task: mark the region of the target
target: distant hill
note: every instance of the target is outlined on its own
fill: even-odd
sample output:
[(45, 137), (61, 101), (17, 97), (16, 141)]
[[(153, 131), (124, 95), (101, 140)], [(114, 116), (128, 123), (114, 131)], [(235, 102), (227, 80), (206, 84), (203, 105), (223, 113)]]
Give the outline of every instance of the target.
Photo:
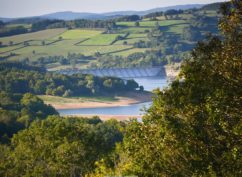
[(144, 11), (122, 11), (110, 12), (98, 14), (98, 13), (78, 12), (74, 12), (68, 11), (52, 13), (34, 17), (13, 18), (1, 18), (0, 16), (0, 20), (6, 22), (12, 21), (18, 19), (27, 19), (34, 18), (53, 19), (67, 20), (84, 19), (109, 19), (115, 17), (130, 15), (145, 15), (154, 12), (161, 11), (165, 11), (170, 9), (174, 9), (179, 10), (179, 9), (184, 10), (194, 8), (200, 8), (205, 5), (203, 4), (190, 4), (186, 5), (180, 5), (172, 6), (157, 8), (152, 9)]
[(190, 9), (197, 8), (197, 9), (202, 7), (205, 5), (203, 4), (188, 4), (186, 5), (180, 5), (172, 6), (157, 8), (151, 9), (143, 12), (145, 13), (143, 15), (150, 13), (162, 11), (166, 11), (171, 9), (180, 10), (185, 10)]
[(91, 13), (87, 13), (83, 12), (85, 13), (80, 12), (82, 13), (67, 11), (63, 12), (59, 12), (43, 15), (39, 17), (50, 19), (55, 19), (66, 20), (83, 19), (94, 19), (103, 18), (103, 15), (101, 14)]
[(104, 13), (99, 14), (95, 13), (86, 13), (68, 12), (60, 12), (44, 15), (40, 17), (51, 18), (53, 18), (63, 20), (85, 19), (104, 19), (109, 18), (115, 16), (137, 15), (143, 15), (154, 12), (161, 11), (165, 11), (170, 9), (174, 9), (178, 10), (180, 9), (182, 10), (194, 8), (200, 8), (205, 5), (203, 4), (191, 4), (187, 5), (181, 5), (165, 7), (157, 8), (152, 9), (144, 11), (120, 11)]
[(12, 20), (16, 18), (4, 18), (0, 17), (0, 20), (4, 22), (12, 21)]
[[(205, 10), (219, 10), (222, 3), (220, 1), (219, 3), (214, 3), (205, 5), (200, 9)], [(228, 3), (230, 2), (226, 2), (224, 3)]]

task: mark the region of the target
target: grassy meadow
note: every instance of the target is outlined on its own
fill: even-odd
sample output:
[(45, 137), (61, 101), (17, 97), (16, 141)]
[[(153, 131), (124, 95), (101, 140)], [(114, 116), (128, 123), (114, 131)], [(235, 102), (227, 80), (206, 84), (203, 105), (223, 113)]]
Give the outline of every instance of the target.
[(58, 28), (54, 29), (49, 29), (36, 32), (29, 33), (23, 34), (7, 37), (1, 37), (0, 40), (1, 41), (3, 45), (8, 45), (10, 41), (12, 41), (14, 45), (22, 43), (26, 41), (41, 40), (45, 40), (52, 39), (66, 31), (66, 29), (62, 28)]
[(90, 97), (86, 96), (78, 97), (70, 97), (66, 98), (58, 96), (42, 95), (38, 95), (38, 97), (42, 99), (44, 102), (48, 103), (57, 104), (74, 103), (78, 103), (90, 101), (91, 102), (105, 102), (114, 101), (118, 101), (118, 99), (112, 96), (100, 96)]
[(55, 38), (58, 39), (58, 37), (62, 37), (64, 39), (68, 39), (72, 40), (77, 39), (82, 39), (91, 38), (98, 35), (102, 33), (104, 31), (98, 30), (82, 29), (73, 29), (71, 30), (66, 31)]
[[(145, 52), (149, 48), (135, 48), (133, 44), (140, 41), (148, 41), (148, 34), (156, 25), (158, 23), (162, 32), (169, 34), (181, 35), (183, 33), (183, 29), (189, 25), (189, 20), (192, 16), (189, 14), (181, 14), (178, 19), (166, 19), (163, 17), (157, 17), (158, 20), (154, 21), (147, 18), (139, 22), (139, 26), (135, 26), (135, 22), (116, 22), (117, 28), (113, 34), (106, 34), (104, 29), (94, 29), (96, 28), (88, 29), (84, 28), (74, 29), (68, 29), (62, 28), (50, 29), (29, 33), (7, 37), (1, 37), (0, 40), (2, 47), (0, 47), (0, 58), (7, 58), (7, 60), (21, 60), (28, 57), (32, 62), (41, 57), (54, 56), (66, 56), (70, 53), (78, 53), (83, 54), (86, 56), (92, 56), (99, 52), (102, 55), (110, 54), (111, 55), (127, 56), (136, 52)], [(217, 15), (212, 11), (207, 11), (207, 16), (212, 16)], [(60, 68), (60, 65), (56, 64), (48, 65), (51, 68)], [(117, 41), (117, 36), (125, 36), (125, 38)], [(81, 66), (85, 68), (85, 63)]]

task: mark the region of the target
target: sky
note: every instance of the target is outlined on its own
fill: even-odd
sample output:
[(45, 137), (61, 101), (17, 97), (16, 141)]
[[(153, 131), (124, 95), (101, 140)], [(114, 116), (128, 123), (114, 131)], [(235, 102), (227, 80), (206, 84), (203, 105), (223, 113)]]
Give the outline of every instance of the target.
[(163, 7), (176, 5), (189, 4), (204, 4), (216, 2), (223, 2), (226, 0), (0, 0), (0, 17), (21, 17), (34, 16), (63, 11), (84, 12), (92, 12), (97, 13), (117, 11), (134, 10), (146, 10), (158, 7)]

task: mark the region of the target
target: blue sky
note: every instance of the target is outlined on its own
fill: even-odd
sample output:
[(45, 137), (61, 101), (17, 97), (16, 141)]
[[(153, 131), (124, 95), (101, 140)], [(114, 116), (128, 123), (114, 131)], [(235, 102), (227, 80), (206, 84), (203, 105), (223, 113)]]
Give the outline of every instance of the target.
[(216, 2), (224, 2), (224, 0), (0, 0), (0, 17), (21, 17), (30, 16), (41, 15), (54, 12), (63, 11), (86, 12), (93, 12), (98, 13), (115, 11), (132, 10), (147, 10), (152, 8), (170, 6), (174, 5), (189, 4), (204, 4)]

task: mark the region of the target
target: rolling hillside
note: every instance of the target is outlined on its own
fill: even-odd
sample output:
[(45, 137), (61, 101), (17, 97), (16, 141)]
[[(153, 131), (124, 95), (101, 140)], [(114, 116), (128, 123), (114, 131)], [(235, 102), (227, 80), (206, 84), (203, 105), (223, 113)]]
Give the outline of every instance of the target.
[[(0, 38), (1, 45), (0, 50), (0, 60), (13, 60), (33, 62), (37, 64), (43, 63), (48, 68), (53, 70), (58, 69), (76, 67), (85, 68), (96, 67), (117, 67), (161, 65), (171, 62), (179, 62), (195, 45), (197, 40), (204, 39), (208, 33), (217, 33), (217, 23), (219, 16), (215, 10), (199, 10), (193, 11), (187, 10), (182, 13), (174, 15), (164, 15), (153, 17), (144, 16), (140, 21), (117, 21), (112, 29), (91, 27), (87, 28), (70, 27), (66, 28), (59, 28), (47, 29), (35, 32)], [(191, 28), (195, 34), (190, 33)], [(70, 21), (68, 24), (76, 24)], [(183, 8), (189, 7), (185, 5)], [(181, 9), (181, 6), (176, 7)], [(74, 55), (74, 58), (69, 58)], [(69, 18), (68, 14), (66, 17)]]

